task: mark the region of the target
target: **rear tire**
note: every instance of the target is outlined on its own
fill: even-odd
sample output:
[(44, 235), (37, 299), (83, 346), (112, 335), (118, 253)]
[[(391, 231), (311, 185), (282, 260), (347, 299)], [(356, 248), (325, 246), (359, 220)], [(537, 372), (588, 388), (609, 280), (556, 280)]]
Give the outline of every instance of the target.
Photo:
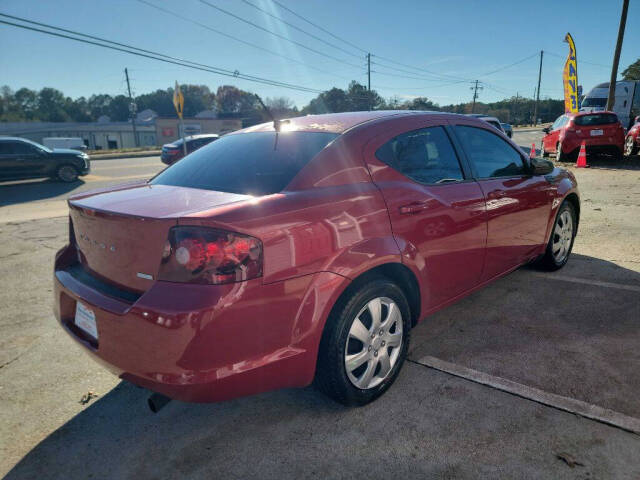
[(56, 178), (61, 181), (66, 183), (70, 183), (75, 181), (78, 179), (79, 173), (77, 169), (72, 165), (67, 164), (65, 165), (61, 165), (56, 171)]
[(563, 267), (567, 262), (571, 253), (577, 229), (577, 219), (575, 210), (573, 206), (569, 201), (565, 200), (558, 210), (547, 246), (545, 253), (541, 259), (536, 262), (541, 268), (550, 271), (554, 271)]
[(320, 345), (316, 371), (315, 384), (324, 394), (345, 405), (364, 405), (375, 400), (387, 390), (397, 377), (406, 357), (410, 338), (411, 312), (406, 296), (397, 285), (385, 277), (377, 276), (358, 285), (354, 285), (338, 300), (331, 313), (324, 330)]

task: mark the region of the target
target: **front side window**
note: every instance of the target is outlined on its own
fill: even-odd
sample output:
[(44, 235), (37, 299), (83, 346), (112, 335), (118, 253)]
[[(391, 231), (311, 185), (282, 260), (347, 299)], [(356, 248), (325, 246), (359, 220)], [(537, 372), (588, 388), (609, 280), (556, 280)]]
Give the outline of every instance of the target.
[(463, 176), (457, 156), (445, 131), (442, 127), (432, 127), (409, 132), (400, 135), (387, 142), (376, 151), (376, 157), (380, 160), (407, 177), (417, 182), (425, 184), (436, 184), (462, 180)]
[(478, 178), (486, 178), (516, 176), (527, 174), (524, 165), (521, 155), (508, 143), (497, 135), (484, 129), (468, 126), (456, 125), (455, 130), (463, 145), (465, 151), (475, 167)]
[(289, 132), (276, 134), (275, 132), (253, 132), (225, 136), (195, 151), (163, 171), (151, 180), (151, 184), (169, 185), (251, 195), (264, 195), (280, 192), (310, 160), (330, 143), (339, 134), (322, 132)]

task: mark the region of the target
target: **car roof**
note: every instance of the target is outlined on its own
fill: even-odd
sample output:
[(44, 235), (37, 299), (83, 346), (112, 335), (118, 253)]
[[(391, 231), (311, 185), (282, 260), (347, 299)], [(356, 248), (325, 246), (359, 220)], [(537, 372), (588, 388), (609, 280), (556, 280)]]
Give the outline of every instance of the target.
[[(383, 118), (388, 117), (406, 115), (425, 114), (442, 115), (448, 112), (404, 110), (381, 110), (379, 111), (366, 111), (320, 114), (297, 117), (281, 120), (281, 131), (301, 131), (334, 133), (341, 134), (350, 129), (358, 125)], [(242, 133), (274, 131), (274, 127), (273, 122), (267, 122), (229, 133), (229, 135)]]
[(19, 137), (12, 137), (4, 136), (0, 136), (0, 141), (20, 141), (30, 143), (36, 143), (27, 139)]
[(609, 114), (614, 115), (617, 117), (616, 113), (611, 111), (603, 110), (603, 111), (581, 112), (567, 112), (562, 115), (565, 115), (573, 118), (578, 117), (592, 115), (596, 115)]

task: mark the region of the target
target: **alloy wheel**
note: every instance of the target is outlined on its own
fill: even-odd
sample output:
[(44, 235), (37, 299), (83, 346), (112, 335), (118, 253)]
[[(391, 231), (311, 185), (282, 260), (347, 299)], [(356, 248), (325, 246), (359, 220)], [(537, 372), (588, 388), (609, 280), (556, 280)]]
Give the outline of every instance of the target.
[(554, 229), (552, 245), (552, 253), (554, 258), (557, 263), (562, 263), (568, 256), (573, 236), (573, 222), (571, 214), (568, 210), (564, 210), (559, 216)]
[(370, 389), (376, 387), (388, 377), (397, 361), (401, 351), (403, 338), (403, 322), (401, 310), (394, 301), (386, 297), (377, 297), (368, 302), (355, 317), (349, 331), (345, 347), (344, 363), (347, 375), (353, 385), (361, 389)]
[(64, 165), (58, 169), (58, 178), (64, 182), (71, 182), (76, 180), (78, 175), (74, 167), (68, 165)]
[(624, 153), (627, 157), (633, 155), (634, 151), (634, 141), (633, 137), (630, 136), (626, 139)]

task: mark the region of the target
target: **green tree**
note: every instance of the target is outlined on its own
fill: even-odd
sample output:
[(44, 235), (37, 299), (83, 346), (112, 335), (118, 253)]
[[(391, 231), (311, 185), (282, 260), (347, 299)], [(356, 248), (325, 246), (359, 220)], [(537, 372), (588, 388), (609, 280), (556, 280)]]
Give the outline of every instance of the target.
[(55, 122), (69, 121), (71, 119), (65, 110), (66, 100), (62, 92), (56, 89), (48, 87), (44, 87), (38, 94), (37, 101), (37, 114), (40, 120), (44, 121)]
[(218, 111), (223, 114), (250, 114), (254, 113), (258, 110), (256, 104), (257, 100), (253, 93), (244, 91), (233, 86), (223, 85), (218, 88), (215, 97)]
[(429, 111), (438, 110), (441, 108), (437, 104), (433, 102), (426, 97), (417, 97), (403, 104), (403, 109), (414, 110), (425, 110)]
[(623, 80), (631, 81), (634, 80), (640, 80), (640, 58), (631, 64), (622, 72)]

